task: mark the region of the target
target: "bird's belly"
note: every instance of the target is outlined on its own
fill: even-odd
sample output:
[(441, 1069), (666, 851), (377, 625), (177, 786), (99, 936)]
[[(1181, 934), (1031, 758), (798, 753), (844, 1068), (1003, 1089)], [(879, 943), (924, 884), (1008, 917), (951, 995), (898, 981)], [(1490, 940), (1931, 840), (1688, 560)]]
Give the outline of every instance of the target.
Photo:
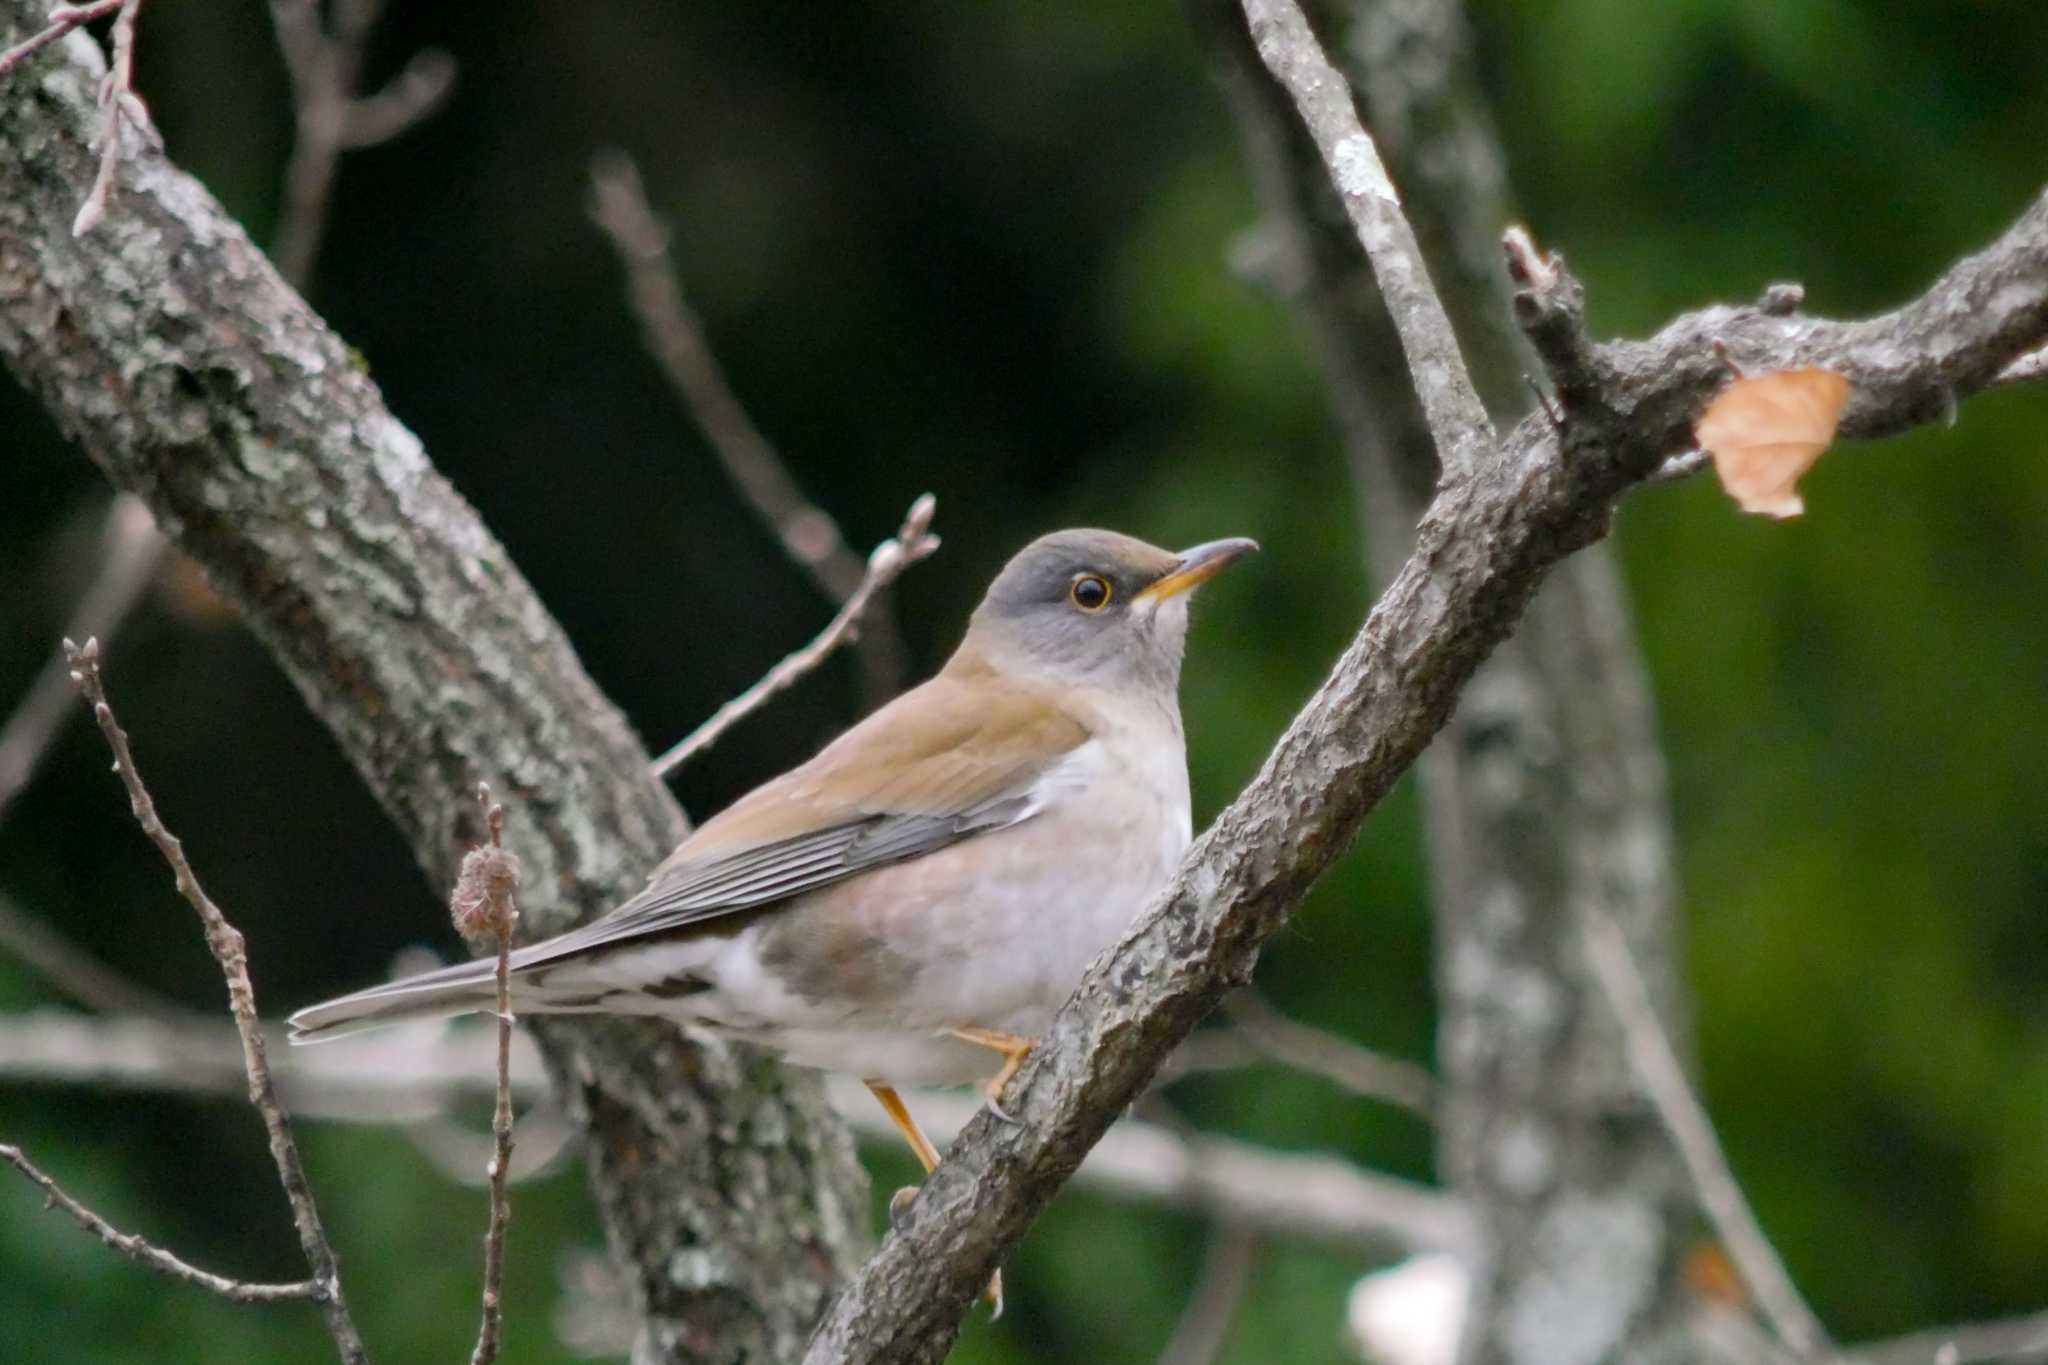
[(717, 989), (693, 1001), (706, 1021), (769, 1043), (800, 1064), (908, 1083), (939, 1083), (984, 1074), (994, 1067), (988, 1050), (944, 1037), (945, 1028), (976, 1027), (1037, 1037), (1096, 955), (1112, 944), (1172, 872), (1188, 840), (1184, 805), (1138, 803), (1121, 818), (1102, 818), (1100, 804), (1082, 800), (995, 832), (810, 893), (750, 926), (719, 953), (711, 973)]

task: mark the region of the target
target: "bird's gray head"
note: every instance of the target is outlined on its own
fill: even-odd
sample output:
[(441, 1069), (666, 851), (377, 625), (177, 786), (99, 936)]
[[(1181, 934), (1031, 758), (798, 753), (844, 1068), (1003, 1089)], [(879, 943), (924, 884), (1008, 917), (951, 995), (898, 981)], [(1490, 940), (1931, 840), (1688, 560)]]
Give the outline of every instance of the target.
[(997, 577), (974, 614), (964, 652), (971, 652), (1006, 670), (1025, 670), (1071, 684), (1171, 692), (1176, 688), (1187, 623), (1189, 591), (1258, 546), (1248, 539), (1216, 540), (1175, 553), (1106, 529), (1075, 529), (1045, 535), (1014, 556)]

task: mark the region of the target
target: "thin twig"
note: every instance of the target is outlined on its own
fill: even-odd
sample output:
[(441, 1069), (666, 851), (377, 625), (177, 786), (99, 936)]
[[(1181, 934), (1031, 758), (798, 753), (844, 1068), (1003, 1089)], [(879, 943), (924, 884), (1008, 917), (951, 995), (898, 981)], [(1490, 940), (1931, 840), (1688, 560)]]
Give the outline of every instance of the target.
[(1812, 1355), (1830, 1347), (1825, 1329), (1801, 1295), (1747, 1203), (1651, 1001), (1648, 990), (1621, 931), (1610, 916), (1594, 912), (1584, 919), (1583, 934), (1588, 961), (1618, 1020), (1635, 1074), (1668, 1132), (1707, 1215), (1756, 1302), (1784, 1344), (1798, 1355)]
[(135, 1015), (160, 1021), (182, 1021), (192, 1013), (121, 974), (50, 929), (4, 894), (0, 894), (0, 947), (37, 972), (52, 986), (87, 1008), (108, 1014)]
[(1209, 1365), (1218, 1357), (1249, 1288), (1261, 1246), (1257, 1236), (1239, 1225), (1221, 1224), (1213, 1232), (1200, 1274), (1183, 1311), (1158, 1359), (1158, 1365)]
[(66, 1193), (50, 1177), (31, 1163), (16, 1146), (0, 1144), (0, 1160), (6, 1160), (45, 1192), (47, 1206), (63, 1208), (88, 1232), (111, 1248), (137, 1262), (170, 1277), (190, 1283), (239, 1303), (266, 1303), (297, 1300), (321, 1300), (325, 1294), (320, 1284), (312, 1280), (284, 1283), (264, 1283), (237, 1280), (200, 1269), (136, 1234), (124, 1233)]
[(283, 1189), (287, 1197), (330, 1332), (345, 1365), (363, 1365), (368, 1356), (342, 1295), (335, 1255), (322, 1226), (289, 1121), (276, 1096), (267, 1061), (243, 939), (202, 889), (178, 839), (164, 826), (134, 762), (127, 737), (107, 702), (100, 674), (98, 642), (89, 638), (83, 647), (64, 642), (74, 681), (88, 702), (115, 760), (115, 767), (130, 798), (132, 813), (173, 873), (178, 890), (201, 918), (209, 948), (222, 970), (242, 1047), (250, 1099), (263, 1119)]
[(711, 717), (654, 761), (652, 771), (663, 777), (712, 744), (737, 722), (819, 665), (858, 627), (877, 595), (911, 566), (938, 550), (941, 539), (928, 531), (937, 505), (932, 494), (926, 492), (913, 503), (897, 535), (880, 543), (870, 555), (864, 577), (824, 629), (807, 645), (784, 658), (747, 690), (723, 704)]
[(1430, 1120), (1434, 1118), (1438, 1087), (1435, 1079), (1424, 1067), (1380, 1054), (1329, 1032), (1305, 1025), (1281, 1012), (1254, 991), (1247, 988), (1232, 995), (1222, 1008), (1254, 1047), (1274, 1061), (1321, 1078), (1351, 1094), (1392, 1104)]
[(2000, 384), (2025, 382), (2048, 376), (2048, 348), (2042, 348), (2021, 356), (1999, 373), (1994, 382)]
[(455, 61), (442, 49), (423, 49), (382, 89), (365, 97), (356, 94), (368, 42), (383, 10), (383, 0), (349, 0), (332, 6), (332, 24), (323, 18), (320, 0), (270, 0), (273, 24), (293, 87), (295, 134), (286, 172), (284, 193), (270, 255), (284, 278), (303, 291), (311, 276), (325, 231), (336, 166), (342, 152), (388, 142), (430, 115), (453, 88)]
[[(100, 563), (96, 578), (79, 601), (65, 632), (71, 638), (108, 638), (121, 626), (148, 583), (167, 546), (142, 500), (130, 492), (117, 493), (107, 509), (101, 533)], [(60, 648), (53, 651), (27, 693), (0, 730), (0, 819), (34, 774), (46, 752), (74, 713), (68, 665)]]
[[(702, 324), (686, 299), (671, 253), (669, 230), (650, 206), (638, 168), (629, 155), (615, 150), (600, 154), (593, 163), (591, 217), (610, 239), (627, 273), (629, 302), (642, 327), (646, 345), (736, 487), (790, 556), (832, 601), (843, 605), (862, 587), (867, 568), (848, 545), (834, 518), (804, 493), (783, 458), (747, 413), (708, 343)], [(871, 608), (871, 621), (860, 638), (860, 656), (870, 701), (880, 701), (903, 684), (905, 650), (885, 597)]]
[(1259, 57), (1291, 97), (1319, 151), (1370, 264), (1400, 339), (1437, 453), (1444, 482), (1455, 483), (1470, 477), (1497, 446), (1492, 426), (1475, 389), (1449, 317), (1431, 281), (1419, 247), (1373, 138), (1361, 126), (1348, 84), (1332, 66), (1296, 0), (1242, 0)]
[(513, 1147), (513, 1118), (510, 1075), (513, 1026), (509, 985), (512, 936), (518, 918), (514, 894), (519, 877), (517, 860), (502, 848), (503, 807), (493, 802), (489, 786), (480, 782), (477, 791), (489, 842), (465, 858), (452, 903), (459, 929), (488, 928), (496, 943), (496, 1075), (493, 1120), (494, 1153), (487, 1167), (489, 1214), (485, 1246), (481, 1323), (471, 1365), (489, 1365), (497, 1358), (501, 1336), (504, 1245), (510, 1212), (507, 1185)]
[(74, 220), (73, 235), (83, 237), (103, 219), (119, 162), (123, 123), (132, 124), (141, 135), (154, 140), (155, 134), (145, 106), (132, 90), (135, 25), (141, 0), (121, 0), (112, 26), (110, 66), (101, 81), (98, 94), (100, 125), (95, 144), (99, 159), (94, 181)]
[(2048, 1310), (2009, 1319), (1964, 1323), (1915, 1332), (1895, 1338), (1858, 1344), (1844, 1350), (1845, 1359), (1855, 1365), (1988, 1365), (1992, 1362), (2048, 1362)]
[(85, 4), (57, 7), (50, 12), (48, 26), (0, 53), (0, 77), (6, 76), (16, 65), (76, 28), (113, 14), (126, 0), (93, 0)]
[(1644, 482), (1653, 483), (1677, 482), (1691, 478), (1712, 465), (1712, 459), (1710, 453), (1701, 449), (1694, 449), (1671, 456)]

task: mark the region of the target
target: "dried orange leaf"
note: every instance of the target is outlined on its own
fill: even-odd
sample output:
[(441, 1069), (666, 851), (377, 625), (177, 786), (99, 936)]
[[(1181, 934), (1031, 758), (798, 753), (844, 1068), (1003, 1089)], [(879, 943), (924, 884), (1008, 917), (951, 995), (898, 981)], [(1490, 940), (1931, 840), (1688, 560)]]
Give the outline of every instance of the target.
[(1725, 490), (1744, 510), (1782, 518), (1801, 514), (1804, 505), (1795, 488), (1798, 480), (1831, 444), (1850, 386), (1844, 375), (1820, 367), (1768, 372), (1738, 379), (1719, 393), (1695, 422), (1695, 439), (1712, 457)]

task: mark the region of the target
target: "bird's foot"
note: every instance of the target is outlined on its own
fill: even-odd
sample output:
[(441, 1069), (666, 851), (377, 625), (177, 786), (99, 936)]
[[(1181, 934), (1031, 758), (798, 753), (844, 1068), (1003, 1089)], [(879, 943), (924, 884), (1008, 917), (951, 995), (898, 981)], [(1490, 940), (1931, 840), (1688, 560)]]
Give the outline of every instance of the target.
[(965, 1027), (947, 1030), (951, 1035), (998, 1052), (1004, 1058), (1000, 1070), (979, 1085), (988, 1109), (1002, 1122), (1013, 1125), (1017, 1122), (1003, 1107), (1001, 1101), (1007, 1085), (1026, 1060), (1037, 1043), (1037, 1039), (995, 1030)]

